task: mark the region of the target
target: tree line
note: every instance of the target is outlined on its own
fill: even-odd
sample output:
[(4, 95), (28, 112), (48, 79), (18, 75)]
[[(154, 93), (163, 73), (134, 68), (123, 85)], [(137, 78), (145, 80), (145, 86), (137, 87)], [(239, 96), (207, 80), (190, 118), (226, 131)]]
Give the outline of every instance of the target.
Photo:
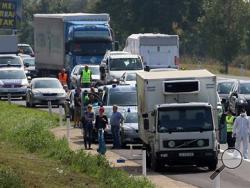
[(250, 51), (250, 3), (246, 0), (163, 0), (73, 0), (75, 1), (67, 0), (23, 0), (23, 19), (18, 34), (21, 42), (25, 42), (33, 44), (33, 29), (32, 24), (33, 18), (33, 14), (38, 13), (55, 13), (80, 12), (103, 13), (109, 13), (111, 18), (111, 25), (115, 34), (116, 40), (118, 40), (122, 49), (127, 38), (130, 34), (137, 33), (155, 33), (178, 34), (180, 38), (180, 46), (181, 54), (204, 57), (211, 57), (216, 59), (225, 65), (225, 72), (228, 73), (228, 65), (239, 55), (248, 55)]

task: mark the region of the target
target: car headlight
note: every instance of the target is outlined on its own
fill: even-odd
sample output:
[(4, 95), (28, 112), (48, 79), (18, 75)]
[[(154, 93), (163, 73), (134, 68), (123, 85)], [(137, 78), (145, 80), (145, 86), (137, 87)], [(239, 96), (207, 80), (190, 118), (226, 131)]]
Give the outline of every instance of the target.
[(33, 96), (36, 97), (43, 95), (40, 93), (33, 93)]
[(59, 93), (56, 95), (61, 96), (66, 96), (66, 94), (64, 93)]
[(239, 103), (244, 103), (247, 102), (243, 99), (239, 99)]
[(168, 143), (168, 146), (171, 148), (175, 147), (175, 141), (171, 140), (173, 141), (169, 141)]
[(198, 146), (201, 147), (205, 145), (205, 144), (204, 140), (198, 140), (197, 143)]

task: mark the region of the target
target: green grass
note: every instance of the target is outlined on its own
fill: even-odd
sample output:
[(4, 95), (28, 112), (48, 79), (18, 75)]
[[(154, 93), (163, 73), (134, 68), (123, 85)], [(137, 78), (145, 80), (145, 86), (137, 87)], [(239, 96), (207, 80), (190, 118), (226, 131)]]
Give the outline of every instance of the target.
[[(68, 186), (71, 182), (70, 179), (62, 178), (64, 183), (63, 184), (57, 183), (46, 185), (41, 184), (44, 182), (49, 182), (44, 175), (46, 171), (50, 172), (50, 170), (42, 167), (51, 167), (51, 170), (58, 168), (55, 166), (63, 166), (59, 168), (66, 169), (71, 173), (84, 176), (83, 180), (88, 184), (90, 179), (93, 183), (93, 187), (124, 187), (128, 188), (149, 187), (154, 187), (146, 178), (131, 177), (124, 171), (111, 168), (107, 160), (101, 156), (93, 156), (81, 150), (76, 153), (70, 150), (66, 139), (56, 140), (53, 134), (49, 130), (49, 129), (58, 125), (58, 117), (55, 115), (51, 116), (46, 112), (38, 110), (30, 109), (21, 106), (11, 105), (0, 101), (0, 129), (1, 133), (0, 137), (0, 141), (13, 145), (14, 148), (18, 148), (22, 151), (26, 151), (26, 153), (22, 153), (13, 158), (13, 163), (17, 165), (20, 172), (18, 175), (26, 187), (33, 187), (35, 183), (26, 183), (31, 181), (35, 178), (33, 177), (27, 180), (29, 172), (34, 172), (34, 174), (41, 174), (41, 178), (39, 179), (40, 175), (34, 177), (38, 179), (37, 182), (38, 186), (43, 187), (78, 187), (79, 183), (76, 181), (74, 185)], [(37, 165), (28, 164), (18, 165), (19, 163), (17, 159), (18, 157), (26, 159), (30, 154)], [(20, 173), (27, 170), (22, 170), (23, 166), (31, 166), (27, 173)], [(15, 165), (13, 166), (8, 163), (6, 167), (17, 168)], [(6, 148), (1, 153), (8, 152), (8, 148)], [(53, 167), (53, 163), (58, 164)], [(56, 180), (61, 178), (55, 177)], [(23, 160), (27, 162), (31, 160)], [(9, 153), (14, 152), (10, 150)], [(4, 156), (0, 155), (3, 159)], [(52, 175), (48, 177), (54, 177)]]

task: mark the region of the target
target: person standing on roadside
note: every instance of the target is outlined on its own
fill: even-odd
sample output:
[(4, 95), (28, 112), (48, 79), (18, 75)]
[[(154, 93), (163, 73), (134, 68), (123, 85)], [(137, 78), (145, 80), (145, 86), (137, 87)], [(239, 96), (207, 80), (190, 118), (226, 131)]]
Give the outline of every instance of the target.
[(99, 109), (99, 115), (96, 115), (95, 124), (95, 128), (98, 132), (98, 137), (99, 149), (98, 147), (97, 152), (104, 155), (106, 152), (106, 148), (104, 134), (104, 130), (106, 129), (108, 122), (107, 116), (105, 114), (104, 116), (104, 111), (105, 111), (104, 107), (101, 106)]
[[(84, 143), (85, 149), (87, 149), (91, 150), (92, 149), (91, 146), (92, 142), (93, 126), (94, 116), (94, 112), (92, 110), (92, 105), (88, 105), (87, 110), (84, 114), (83, 122), (84, 136)], [(88, 145), (88, 148), (87, 147)]]
[(120, 126), (124, 119), (123, 115), (119, 112), (118, 111), (118, 107), (115, 105), (113, 105), (113, 112), (110, 118), (111, 132), (112, 132), (113, 140), (113, 145), (112, 149), (120, 149), (121, 145), (120, 140)]
[(68, 85), (68, 76), (65, 69), (63, 68), (58, 74), (58, 78), (62, 85), (63, 86)]
[(233, 137), (237, 138), (236, 139), (235, 148), (240, 151), (241, 143), (242, 141), (243, 145), (243, 157), (244, 159), (248, 159), (248, 147), (249, 139), (250, 123), (247, 115), (245, 109), (241, 109), (241, 113), (240, 114), (235, 120), (233, 127)]
[(234, 148), (235, 146), (235, 136), (234, 138), (232, 134), (233, 128), (233, 126), (235, 118), (230, 110), (229, 110), (226, 115), (225, 117), (225, 121), (227, 129), (227, 140), (228, 148)]
[(80, 127), (81, 109), (81, 105), (82, 103), (81, 100), (81, 88), (79, 87), (77, 87), (75, 91), (74, 98), (74, 128), (79, 127)]
[(82, 71), (80, 78), (81, 84), (83, 88), (90, 88), (92, 80), (92, 73), (90, 69), (89, 70), (88, 65), (85, 65), (84, 69)]

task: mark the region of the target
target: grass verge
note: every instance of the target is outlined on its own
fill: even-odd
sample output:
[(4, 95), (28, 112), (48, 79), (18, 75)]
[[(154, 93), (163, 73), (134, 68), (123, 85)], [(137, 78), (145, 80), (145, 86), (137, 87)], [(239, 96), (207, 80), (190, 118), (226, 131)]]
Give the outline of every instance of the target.
[[(17, 146), (21, 149), (24, 149), (34, 156), (38, 155), (44, 157), (41, 159), (48, 159), (54, 161), (45, 166), (51, 167), (53, 162), (56, 163), (59, 161), (61, 165), (66, 165), (71, 170), (76, 173), (86, 174), (92, 179), (93, 185), (98, 185), (98, 187), (109, 187), (107, 188), (116, 187), (136, 188), (143, 187), (154, 187), (146, 178), (142, 178), (130, 176), (124, 171), (111, 168), (107, 160), (101, 156), (93, 156), (81, 150), (76, 153), (70, 150), (67, 141), (64, 139), (60, 140), (56, 140), (53, 134), (48, 130), (58, 125), (58, 116), (50, 116), (47, 112), (25, 108), (21, 106), (11, 105), (0, 101), (0, 132), (1, 130), (0, 141)], [(19, 173), (21, 179), (25, 186), (30, 187), (29, 184), (26, 184), (27, 180), (24, 181), (23, 173)], [(39, 161), (40, 158), (37, 158), (33, 161)], [(38, 182), (38, 186), (44, 181)], [(62, 187), (68, 187), (65, 183)], [(58, 187), (55, 183), (55, 186), (49, 186), (52, 187)], [(69, 187), (75, 187), (74, 185)]]

